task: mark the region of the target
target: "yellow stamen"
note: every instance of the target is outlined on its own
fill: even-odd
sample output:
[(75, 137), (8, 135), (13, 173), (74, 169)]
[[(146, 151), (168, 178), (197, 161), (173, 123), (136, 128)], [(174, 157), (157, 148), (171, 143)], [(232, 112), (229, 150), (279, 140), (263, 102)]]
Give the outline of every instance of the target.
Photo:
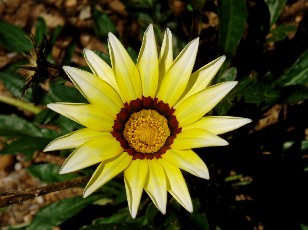
[(164, 145), (166, 140), (170, 136), (170, 131), (168, 126), (167, 119), (154, 110), (143, 110), (132, 114), (125, 126), (123, 134), (125, 138), (128, 142), (131, 147), (135, 149), (136, 152), (145, 153), (154, 153), (158, 151)]

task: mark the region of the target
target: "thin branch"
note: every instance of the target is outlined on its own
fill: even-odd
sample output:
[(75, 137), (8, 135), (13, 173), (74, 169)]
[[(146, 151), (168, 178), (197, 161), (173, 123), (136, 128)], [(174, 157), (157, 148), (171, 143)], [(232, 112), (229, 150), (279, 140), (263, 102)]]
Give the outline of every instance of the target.
[(66, 189), (72, 187), (84, 184), (88, 182), (90, 178), (90, 176), (86, 176), (84, 177), (80, 177), (65, 181), (52, 184), (38, 188), (25, 191), (17, 191), (7, 192), (0, 194), (0, 208), (3, 207), (18, 203), (43, 195), (57, 191)]

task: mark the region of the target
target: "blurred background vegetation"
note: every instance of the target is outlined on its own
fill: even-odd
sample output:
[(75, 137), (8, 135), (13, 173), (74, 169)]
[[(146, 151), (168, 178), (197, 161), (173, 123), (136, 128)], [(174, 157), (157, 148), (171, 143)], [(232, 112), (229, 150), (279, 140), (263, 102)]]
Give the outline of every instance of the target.
[(175, 55), (193, 38), (200, 37), (200, 43), (195, 70), (224, 53), (228, 58), (212, 83), (236, 79), (240, 83), (210, 114), (215, 115), (227, 115), (251, 118), (254, 122), (234, 132), (223, 135), (231, 144), (226, 147), (205, 148), (195, 150), (209, 167), (211, 179), (207, 181), (184, 173), (194, 204), (194, 213), (188, 213), (169, 197), (166, 215), (161, 215), (145, 194), (142, 199), (137, 218), (133, 220), (129, 215), (122, 175), (117, 177), (87, 199), (82, 199), (82, 186), (45, 195), (22, 203), (0, 208), (0, 228), (7, 229), (219, 229), (308, 229), (308, 188), (308, 111), (307, 107), (308, 85), (308, 0), (115, 0), (12, 0), (0, 2), (0, 194), (9, 191), (30, 189), (92, 173), (93, 167), (74, 174), (58, 176), (58, 171), (65, 158), (72, 151), (60, 151), (43, 154), (42, 149), (54, 138), (76, 129), (79, 125), (47, 109), (45, 104), (58, 101), (81, 102), (85, 100), (66, 78), (61, 69), (64, 64), (88, 69), (82, 55), (83, 48), (93, 49), (108, 63), (107, 34), (110, 30), (121, 40), (135, 61), (140, 48), (143, 34), (149, 24), (153, 22), (157, 42), (160, 46), (165, 28), (169, 27), (173, 35), (173, 46)]

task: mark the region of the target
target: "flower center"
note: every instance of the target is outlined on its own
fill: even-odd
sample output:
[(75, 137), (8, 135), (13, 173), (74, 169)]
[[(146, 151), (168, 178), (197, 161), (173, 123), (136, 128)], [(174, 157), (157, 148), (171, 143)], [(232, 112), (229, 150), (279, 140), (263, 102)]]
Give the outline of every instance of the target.
[(143, 97), (124, 104), (114, 121), (113, 129), (111, 133), (120, 144), (124, 151), (133, 156), (133, 160), (140, 159), (151, 159), (155, 158), (158, 159), (169, 149), (177, 135), (181, 132), (182, 128), (180, 127), (175, 115), (173, 114), (175, 110), (162, 101), (160, 101), (156, 98), (154, 99), (150, 97)]
[(136, 151), (142, 153), (150, 153), (152, 154), (158, 151), (165, 144), (166, 140), (170, 135), (170, 131), (168, 125), (167, 119), (159, 114), (154, 110), (141, 110), (141, 111), (133, 113), (130, 117), (125, 126), (123, 134), (129, 145)]

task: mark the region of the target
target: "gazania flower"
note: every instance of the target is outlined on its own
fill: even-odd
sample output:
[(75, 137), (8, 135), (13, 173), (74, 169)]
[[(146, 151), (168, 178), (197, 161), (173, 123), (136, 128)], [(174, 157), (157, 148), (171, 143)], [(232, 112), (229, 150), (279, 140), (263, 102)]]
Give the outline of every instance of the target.
[(231, 131), (251, 121), (245, 118), (204, 116), (209, 111), (235, 86), (237, 82), (231, 81), (207, 87), (225, 59), (224, 55), (220, 57), (193, 73), (192, 71), (198, 48), (198, 38), (190, 42), (173, 61), (172, 42), (172, 36), (170, 30), (166, 30), (159, 56), (158, 54), (152, 24), (145, 33), (136, 65), (132, 60), (125, 49), (116, 37), (110, 33), (108, 41), (111, 63), (111, 67), (90, 50), (84, 50), (85, 58), (93, 73), (90, 73), (76, 68), (65, 66), (64, 69), (71, 80), (89, 103), (85, 104), (69, 103), (60, 103), (48, 104), (49, 108), (79, 123), (85, 127), (54, 140), (46, 147), (45, 151), (76, 148), (67, 159), (60, 170), (61, 174), (75, 171), (99, 163), (99, 165), (84, 190), (84, 197), (88, 196), (124, 170), (124, 179), (129, 209), (133, 219), (136, 216), (142, 193), (144, 189), (158, 209), (164, 214), (166, 211), (167, 191), (189, 212), (193, 211), (191, 199), (184, 179), (180, 169), (202, 178), (209, 179), (209, 174), (206, 165), (191, 149), (209, 146), (223, 146), (229, 143), (216, 135)]

